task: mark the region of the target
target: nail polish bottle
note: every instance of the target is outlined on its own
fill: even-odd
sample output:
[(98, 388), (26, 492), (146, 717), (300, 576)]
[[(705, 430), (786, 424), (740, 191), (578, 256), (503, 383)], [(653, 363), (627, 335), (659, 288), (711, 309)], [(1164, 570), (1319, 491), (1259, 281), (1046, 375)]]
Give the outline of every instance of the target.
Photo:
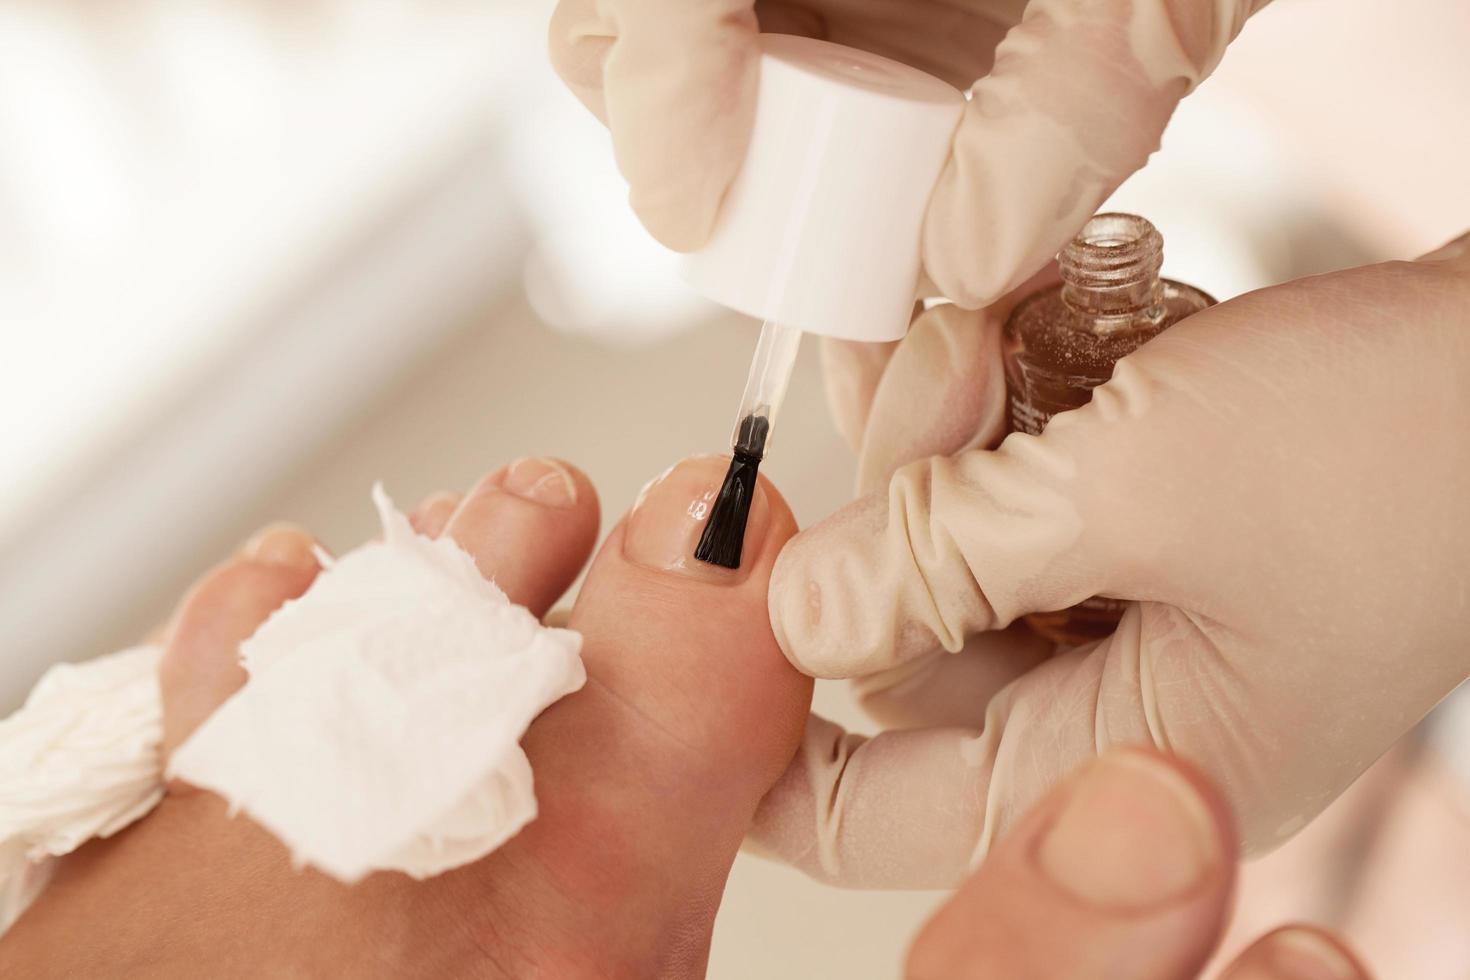
[[(1006, 325), (1004, 344), (1011, 430), (1039, 434), (1054, 414), (1083, 406), (1091, 399), (1093, 388), (1110, 380), (1116, 362), (1179, 320), (1216, 302), (1196, 287), (1160, 277), (1164, 245), (1157, 229), (1144, 218), (1120, 212), (1094, 215), (1058, 256), (1062, 283), (1030, 295), (1017, 306)], [(1121, 600), (1094, 596), (1066, 610), (1028, 615), (1027, 624), (1056, 642), (1076, 644), (1106, 636), (1115, 628), (1127, 604)]]

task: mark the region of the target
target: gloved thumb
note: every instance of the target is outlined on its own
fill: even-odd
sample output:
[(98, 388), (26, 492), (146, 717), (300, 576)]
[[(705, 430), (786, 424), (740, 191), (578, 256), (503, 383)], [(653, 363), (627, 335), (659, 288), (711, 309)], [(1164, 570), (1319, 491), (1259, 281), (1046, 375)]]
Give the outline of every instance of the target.
[(553, 17), (550, 32), (551, 61), (570, 89), (610, 127), (618, 167), (630, 186), (630, 204), (649, 232), (666, 246), (684, 252), (698, 247), (708, 238), (725, 193), (743, 161), (753, 119), (758, 58), (757, 20), (750, 0), (563, 0)]
[(1263, 0), (1034, 0), (997, 49), (993, 70), (975, 84), (949, 160), (930, 203), (923, 241), (924, 269), (943, 295), (961, 306), (974, 310), (994, 301), (1053, 256), (1116, 187), (1143, 164), (1156, 148), (1178, 101), (1214, 70), (1228, 45)]

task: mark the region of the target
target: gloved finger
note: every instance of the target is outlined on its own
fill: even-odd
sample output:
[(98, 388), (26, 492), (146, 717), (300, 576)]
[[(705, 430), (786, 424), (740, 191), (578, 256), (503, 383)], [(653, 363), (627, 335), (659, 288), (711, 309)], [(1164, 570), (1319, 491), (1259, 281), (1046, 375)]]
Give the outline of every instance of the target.
[(1141, 167), (1155, 149), (1178, 101), (1211, 72), (1248, 17), (1265, 0), (1103, 0), (1034, 0), (997, 50), (993, 71), (974, 85), (950, 158), (931, 199), (922, 240), (925, 271), (947, 298), (968, 309), (984, 307), (1044, 264), (1125, 178)]
[[(917, 313), (906, 337), (896, 346), (827, 340), (823, 347), (826, 389), (835, 420), (859, 453), (858, 492), (868, 492), (887, 482), (896, 468), (928, 455), (946, 455), (976, 446), (993, 446), (1005, 433), (1005, 386), (1001, 357), (1002, 327), (1020, 299), (1056, 280), (1055, 262), (983, 312), (969, 312), (947, 303)], [(866, 712), (888, 727), (979, 723), (991, 695), (1051, 652), (1051, 646), (1023, 626), (1014, 630), (973, 638), (959, 654), (951, 655), (937, 645), (916, 660), (857, 680), (855, 693)]]
[(981, 727), (990, 701), (1003, 688), (1053, 655), (1055, 645), (1021, 623), (1004, 630), (982, 633), (969, 638), (960, 652), (953, 654), (939, 649), (888, 670), (852, 679), (853, 694), (864, 711), (888, 730), (928, 727)]
[(551, 16), (548, 29), (548, 55), (553, 68), (566, 86), (600, 121), (606, 124), (607, 116), (603, 83), (604, 62), (617, 34), (613, 21), (600, 12), (598, 0), (559, 0)]
[(888, 363), (900, 342), (864, 342), (822, 337), (819, 346), (824, 386), (829, 412), (840, 435), (854, 453), (860, 450), (864, 431), (868, 423), (874, 395)]
[(1330, 978), (1334, 980), (1369, 980), (1369, 973), (1340, 940), (1323, 930), (1308, 926), (1295, 925), (1280, 928), (1261, 938), (1237, 958), (1220, 976), (1220, 980), (1295, 980), (1306, 977)]
[(1002, 322), (984, 312), (970, 312), (948, 303), (933, 308), (916, 322), (893, 355), (876, 390), (858, 456), (857, 492), (869, 492), (887, 484), (894, 470), (913, 459), (955, 452), (997, 439), (1005, 430), (1005, 387), (1000, 341)]
[(725, 193), (741, 165), (752, 125), (758, 65), (757, 22), (751, 0), (607, 0), (600, 4), (566, 0), (552, 17), (552, 62), (572, 90), (610, 126), (618, 168), (630, 186), (630, 204), (651, 234), (670, 248), (687, 252), (707, 240)]
[(760, 803), (745, 843), (751, 850), (787, 864), (819, 881), (854, 888), (956, 888), (969, 870), (983, 829), (987, 778), (972, 751), (978, 732), (963, 728), (933, 728), (883, 732), (870, 738), (845, 732), (841, 727), (812, 714), (808, 720), (799, 749), (784, 773)]
[[(608, 122), (603, 83), (604, 62), (617, 34), (615, 19), (599, 10), (598, 0), (560, 0), (551, 17), (548, 34), (548, 49), (551, 63), (568, 89), (604, 124)], [(766, 0), (756, 0), (753, 6), (762, 32), (826, 38), (827, 22), (821, 13), (809, 6)], [(970, 75), (962, 86), (976, 75)]]
[(906, 975), (914, 980), (1002, 977), (1133, 978), (1137, 980), (1164, 980), (1195, 975), (1210, 954), (1227, 914), (1234, 869), (1233, 835), (1227, 807), (1202, 778), (1177, 763), (1147, 752), (1124, 751), (1102, 756), (1055, 788), (995, 848), (976, 872), (923, 928), (909, 954)]
[(859, 450), (857, 492), (867, 493), (886, 485), (896, 470), (911, 462), (931, 456), (955, 454), (970, 448), (995, 446), (1007, 432), (1006, 387), (1001, 350), (1004, 324), (1020, 300), (1058, 280), (1057, 264), (1049, 262), (1026, 282), (978, 313), (949, 304), (934, 306), (917, 319), (886, 364), (873, 393)]

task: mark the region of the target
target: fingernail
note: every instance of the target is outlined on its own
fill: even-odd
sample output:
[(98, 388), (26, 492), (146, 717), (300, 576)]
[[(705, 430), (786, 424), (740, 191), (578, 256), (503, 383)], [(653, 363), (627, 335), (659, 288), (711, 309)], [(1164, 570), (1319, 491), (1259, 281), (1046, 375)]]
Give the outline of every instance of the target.
[(645, 567), (684, 574), (705, 581), (731, 583), (743, 580), (745, 571), (759, 558), (769, 523), (769, 502), (764, 488), (758, 483), (751, 502), (740, 569), (728, 569), (696, 560), (693, 554), (730, 462), (728, 456), (706, 456), (686, 459), (645, 488), (628, 519), (623, 546), (625, 558)]
[(1276, 932), (1268, 938), (1269, 950), (1266, 958), (1265, 975), (1275, 980), (1357, 980), (1364, 975), (1354, 962), (1334, 943), (1313, 929), (1290, 927)]
[(576, 485), (569, 471), (557, 461), (545, 458), (524, 458), (513, 463), (508, 467), (501, 484), (504, 489), (527, 500), (554, 508), (567, 508), (576, 502)]
[(241, 555), (248, 560), (276, 566), (301, 569), (318, 567), (314, 551), (315, 542), (312, 536), (304, 530), (294, 525), (282, 523), (268, 526), (255, 534), (241, 550)]
[(1224, 858), (1217, 827), (1204, 801), (1186, 779), (1163, 761), (1138, 753), (1126, 752), (1099, 758), (1080, 778), (1037, 850), (1041, 870), (1056, 884), (1084, 902), (1107, 910), (1133, 910), (1161, 904), (1188, 894)]

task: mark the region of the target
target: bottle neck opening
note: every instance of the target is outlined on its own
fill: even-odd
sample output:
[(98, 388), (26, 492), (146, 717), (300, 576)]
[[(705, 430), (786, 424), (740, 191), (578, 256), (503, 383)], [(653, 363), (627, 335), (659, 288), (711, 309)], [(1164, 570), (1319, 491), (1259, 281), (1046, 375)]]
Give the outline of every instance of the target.
[(1063, 300), (1080, 313), (1099, 318), (1133, 318), (1141, 313), (1147, 315), (1159, 311), (1162, 293), (1160, 276), (1163, 254), (1162, 237), (1154, 226), (1142, 217), (1121, 213), (1103, 213), (1093, 217), (1059, 255)]

